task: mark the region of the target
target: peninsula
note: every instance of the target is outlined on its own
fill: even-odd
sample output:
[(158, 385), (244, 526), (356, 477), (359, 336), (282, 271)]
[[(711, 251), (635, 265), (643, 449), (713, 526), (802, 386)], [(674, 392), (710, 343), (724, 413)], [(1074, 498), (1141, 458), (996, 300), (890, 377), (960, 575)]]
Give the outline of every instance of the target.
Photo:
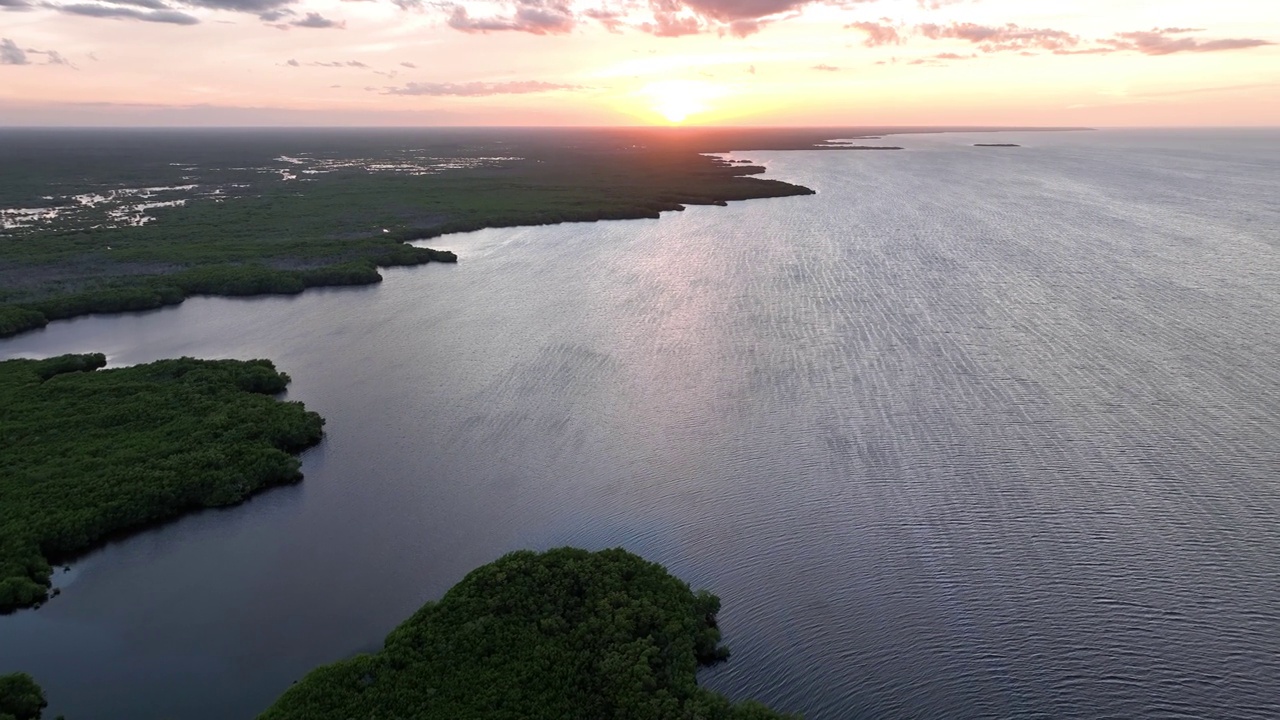
[(711, 154), (757, 150), (891, 150), (897, 147), (834, 144), (832, 137), (856, 141), (895, 134), (988, 128), (670, 128), (385, 130), (376, 133), (336, 130), (65, 130), (0, 130), (0, 338), (44, 326), (48, 321), (93, 313), (145, 310), (178, 303), (190, 295), (294, 294), (310, 287), (379, 283), (379, 267), (458, 261), (454, 253), (406, 244), (481, 228), (654, 217), (692, 205), (811, 194), (809, 187), (759, 177), (764, 167)]
[(91, 313), (142, 310), (178, 303), (190, 295), (296, 294), (308, 287), (369, 284), (381, 281), (377, 267), (456, 261), (454, 253), (407, 245), (409, 241), (489, 227), (652, 217), (687, 205), (813, 193), (794, 184), (755, 178), (764, 168), (727, 162), (647, 133), (516, 131), (444, 131), (373, 135), (337, 131), (141, 132), (118, 129), (106, 143), (99, 135), (58, 131), (6, 131), (23, 135), (0, 144), (0, 240), (0, 264), (0, 337), (40, 327), (52, 320)]
[(107, 361), (101, 353), (0, 362), (0, 479), (0, 613), (37, 605), (48, 598), (53, 563), (87, 551), (112, 534), (138, 529), (201, 508), (234, 505), (262, 488), (301, 480), (300, 463), (294, 454), (320, 442), (323, 420), (296, 402), (282, 402), (271, 396), (283, 392), (290, 379), (266, 360), (249, 361), (176, 359), (117, 369), (101, 369)]

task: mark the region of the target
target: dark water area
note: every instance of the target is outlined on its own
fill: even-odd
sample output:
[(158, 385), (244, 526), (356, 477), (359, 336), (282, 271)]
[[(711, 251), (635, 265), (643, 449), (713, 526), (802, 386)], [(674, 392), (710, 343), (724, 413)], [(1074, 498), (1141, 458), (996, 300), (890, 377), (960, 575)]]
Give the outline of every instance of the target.
[[(730, 661), (699, 676), (708, 687), (818, 720), (853, 718), (1280, 718), (1280, 131), (1110, 131), (1090, 133), (894, 137), (905, 152), (755, 152), (772, 177), (813, 187), (818, 195), (693, 208), (658, 219), (484, 231), (431, 241), (460, 255), (459, 265), (389, 270), (381, 286), (261, 299), (197, 298), (161, 312), (76, 319), (0, 343), (0, 358), (101, 350), (116, 366), (175, 356), (271, 358), (295, 379), (288, 394), (328, 418), (326, 441), (304, 455), (305, 482), (136, 535), (84, 557), (57, 578), (64, 592), (41, 610), (0, 618), (0, 671), (30, 671), (72, 720), (250, 718), (313, 666), (377, 647), (389, 629), (479, 565), (515, 548), (624, 546), (719, 594)], [(994, 138), (1018, 149), (973, 148)]]

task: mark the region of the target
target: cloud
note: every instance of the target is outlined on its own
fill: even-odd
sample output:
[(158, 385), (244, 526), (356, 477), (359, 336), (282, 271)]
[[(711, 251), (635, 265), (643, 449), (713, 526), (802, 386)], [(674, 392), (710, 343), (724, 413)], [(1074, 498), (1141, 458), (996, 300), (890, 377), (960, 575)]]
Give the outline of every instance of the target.
[(329, 28), (340, 29), (345, 29), (345, 21), (339, 22), (324, 17), (318, 13), (309, 11), (303, 19), (291, 21), (289, 25), (296, 27), (323, 29)]
[[(943, 52), (927, 57), (910, 60), (905, 64), (913, 65), (946, 66), (946, 61), (969, 60), (978, 57), (976, 54), (964, 55), (948, 52)], [(895, 57), (894, 62), (897, 62)]]
[(796, 11), (805, 5), (810, 4), (811, 0), (684, 0), (685, 6), (703, 17), (727, 23), (737, 20), (758, 20), (765, 17)]
[(27, 0), (0, 0), (0, 8), (7, 11), (20, 12), (32, 10), (35, 6)]
[(45, 58), (45, 64), (50, 65), (63, 65), (74, 68), (76, 67), (67, 59), (58, 52), (53, 50), (39, 50), (32, 48), (28, 48), (24, 51), (30, 54), (43, 55)]
[(765, 20), (747, 19), (741, 19), (730, 22), (726, 28), (722, 28), (721, 33), (722, 35), (726, 33), (736, 37), (743, 38), (761, 31), (769, 22)]
[(454, 29), (470, 33), (514, 31), (543, 35), (567, 33), (573, 31), (580, 20), (593, 20), (613, 33), (629, 29), (663, 37), (677, 37), (705, 33), (746, 37), (759, 32), (771, 22), (796, 16), (804, 6), (815, 4), (843, 5), (876, 1), (872, 0), (593, 0), (593, 6), (583, 8), (574, 0), (491, 0), (500, 10), (491, 14), (474, 16), (471, 9), (456, 2), (425, 2), (421, 0), (392, 0), (398, 4), (411, 1), (415, 6), (432, 5), (448, 12), (446, 23)]
[(1065, 31), (1040, 28), (1024, 28), (1012, 23), (1001, 26), (985, 26), (972, 23), (952, 23), (948, 25), (922, 24), (915, 28), (919, 34), (931, 39), (957, 39), (977, 44), (984, 53), (1030, 49), (1061, 50), (1077, 45), (1080, 41), (1079, 37)]
[(1236, 38), (1205, 40), (1189, 36), (1189, 34), (1203, 32), (1202, 28), (1178, 27), (1155, 28), (1145, 31), (1116, 33), (1113, 37), (1085, 43), (1081, 37), (1065, 31), (1043, 28), (1024, 28), (1012, 23), (1001, 26), (987, 26), (970, 23), (954, 22), (948, 25), (922, 24), (915, 27), (916, 33), (930, 39), (955, 39), (973, 43), (984, 53), (1013, 51), (1030, 56), (1035, 55), (1031, 50), (1046, 50), (1058, 55), (1091, 55), (1121, 52), (1135, 52), (1154, 56), (1185, 52), (1211, 52), (1253, 48), (1276, 44), (1271, 41), (1253, 38)]
[(699, 18), (689, 15), (682, 15), (669, 11), (654, 12), (654, 22), (643, 22), (637, 25), (639, 29), (659, 37), (676, 37), (699, 34), (704, 31), (705, 27)]
[(168, 5), (160, 0), (100, 0), (100, 2), (113, 5), (126, 5), (155, 10), (167, 10), (171, 9)]
[[(648, 0), (648, 10), (652, 19), (635, 22), (630, 27), (661, 37), (677, 37), (711, 32), (743, 38), (757, 33), (783, 13), (796, 12), (799, 8), (817, 0)], [(635, 0), (629, 7), (640, 10), (639, 0)], [(866, 0), (852, 0), (859, 3)]]
[(534, 81), (508, 81), (506, 82), (470, 82), (464, 83), (442, 82), (412, 82), (400, 87), (388, 87), (383, 89), (383, 94), (397, 95), (479, 97), (498, 95), (539, 93), (561, 90), (579, 90), (582, 86)]
[[(302, 63), (307, 66), (316, 67), (341, 68), (348, 67), (364, 69), (368, 69), (370, 66), (363, 62), (354, 60), (346, 61), (317, 61)], [(297, 67), (299, 65), (296, 60), (290, 60), (287, 64)]]
[(182, 0), (182, 4), (189, 6), (217, 10), (224, 10), (260, 14), (290, 4), (295, 0)]
[(61, 12), (83, 16), (118, 19), (131, 19), (148, 22), (182, 25), (192, 25), (200, 23), (199, 19), (189, 14), (170, 9), (160, 10), (140, 10), (130, 7), (83, 3), (79, 4), (62, 5), (45, 2), (44, 6)]
[[(196, 25), (201, 21), (186, 10), (197, 9), (250, 13), (271, 24), (297, 14), (286, 6), (298, 0), (96, 0), (67, 3), (60, 0), (40, 0), (38, 6), (70, 14), (109, 19), (129, 19), (150, 22), (184, 25)], [(275, 27), (340, 27), (341, 23), (330, 21), (315, 13), (308, 13), (306, 18)], [(35, 6), (31, 0), (0, 0), (0, 7), (7, 9), (28, 9)]]
[(293, 67), (299, 67), (300, 63), (295, 59), (289, 59), (286, 64)]
[(32, 65), (30, 55), (39, 55), (45, 58), (44, 65), (63, 65), (74, 68), (75, 66), (57, 51), (51, 50), (41, 50), (33, 48), (20, 48), (11, 38), (0, 38), (0, 65)]
[[(1071, 49), (1062, 49), (1053, 51), (1055, 55), (1086, 55), (1107, 54), (1117, 52), (1117, 49), (1113, 47), (1089, 47), (1091, 48)], [(1024, 50), (1024, 55), (1027, 54)]]
[(542, 4), (534, 0), (521, 0), (518, 7), (510, 17), (472, 18), (466, 8), (460, 5), (454, 5), (447, 24), (454, 29), (469, 33), (485, 33), (493, 31), (515, 31), (541, 35), (569, 33), (575, 25), (575, 19), (570, 8), (560, 3)]
[(31, 64), (26, 54), (22, 49), (18, 47), (14, 41), (8, 38), (4, 38), (0, 40), (0, 65), (22, 65)]
[(812, 70), (831, 72), (835, 72), (840, 71), (839, 67), (826, 64), (819, 64), (811, 67)]
[(405, 62), (398, 63), (403, 67), (415, 69), (419, 66), (411, 62)]
[(583, 16), (597, 21), (609, 31), (617, 33), (621, 31), (627, 16), (623, 11), (611, 10), (604, 8), (589, 8), (581, 12)]
[(1186, 28), (1167, 28), (1142, 31), (1117, 33), (1114, 38), (1099, 41), (1109, 48), (1118, 51), (1134, 51), (1147, 55), (1157, 56), (1185, 52), (1211, 52), (1244, 49), (1273, 45), (1274, 42), (1261, 39), (1237, 38), (1210, 40), (1201, 40), (1184, 35), (1199, 30)]
[(900, 34), (897, 27), (879, 22), (864, 21), (850, 23), (844, 26), (847, 29), (853, 29), (861, 31), (867, 35), (862, 44), (868, 47), (875, 47), (892, 44), (902, 44), (904, 39)]

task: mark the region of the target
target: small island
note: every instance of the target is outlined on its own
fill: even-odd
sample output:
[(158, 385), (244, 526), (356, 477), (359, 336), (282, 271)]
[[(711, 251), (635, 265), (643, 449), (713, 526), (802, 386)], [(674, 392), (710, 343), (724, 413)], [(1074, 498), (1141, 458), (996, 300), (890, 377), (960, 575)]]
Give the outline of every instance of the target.
[(265, 487), (297, 482), (302, 478), (296, 453), (321, 441), (323, 419), (297, 402), (284, 402), (271, 397), (284, 391), (290, 379), (267, 360), (165, 360), (131, 367), (106, 370), (102, 353), (0, 362), (0, 493), (0, 614), (43, 603), (50, 595), (52, 564), (90, 550), (111, 535), (171, 519), (194, 509), (235, 505)]
[(426, 605), (389, 635), (381, 652), (360, 655), (313, 671), (284, 694), (259, 720), (346, 720), (354, 718), (561, 720), (700, 718), (704, 720), (780, 720), (786, 717), (752, 701), (737, 703), (696, 685), (696, 669), (728, 659), (716, 622), (721, 601), (706, 591), (695, 592), (660, 566), (621, 549), (592, 552), (572, 547), (539, 553), (518, 550), (472, 572), (437, 601)]
[(977, 143), (972, 146), (977, 147), (1008, 148), (1011, 147), (1021, 147), (1020, 145), (1011, 143)]
[(47, 704), (42, 688), (27, 673), (13, 673), (0, 676), (0, 720), (40, 720), (43, 711)]

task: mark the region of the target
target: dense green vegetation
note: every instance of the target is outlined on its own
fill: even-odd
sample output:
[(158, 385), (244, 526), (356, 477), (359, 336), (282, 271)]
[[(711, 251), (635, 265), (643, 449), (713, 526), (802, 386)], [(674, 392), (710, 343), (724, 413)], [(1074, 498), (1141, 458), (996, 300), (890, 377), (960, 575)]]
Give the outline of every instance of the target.
[[(0, 231), (0, 337), (39, 327), (51, 320), (90, 313), (148, 309), (177, 303), (194, 294), (239, 295), (300, 292), (306, 287), (378, 283), (378, 267), (457, 261), (453, 253), (411, 246), (405, 242), (486, 227), (649, 217), (687, 205), (810, 193), (805, 187), (751, 177), (763, 168), (725, 162), (695, 151), (721, 139), (597, 131), (478, 131), (409, 133), (230, 132), (225, 135), (117, 131), (105, 142), (48, 130), (0, 144), (0, 208), (53, 207), (65, 219)], [(75, 196), (110, 196), (124, 188), (154, 188), (154, 200), (182, 199), (186, 205), (145, 210), (154, 219), (140, 226), (122, 226), (101, 213), (93, 218)], [(376, 168), (429, 167), (429, 174)], [(153, 198), (145, 194), (131, 196), (126, 208)], [(163, 189), (195, 186), (187, 192)]]
[(39, 720), (43, 710), (47, 705), (43, 691), (30, 675), (23, 673), (13, 673), (6, 675), (0, 675), (0, 720)]
[(86, 550), (109, 535), (171, 518), (191, 509), (235, 504), (263, 487), (300, 480), (299, 462), (293, 454), (320, 441), (323, 420), (297, 402), (282, 402), (270, 396), (283, 391), (290, 379), (266, 360), (240, 361), (166, 360), (127, 368), (100, 370), (107, 362), (101, 353), (0, 362), (0, 520), (0, 613), (43, 602), (50, 586), (51, 562)]
[(528, 720), (695, 720), (764, 720), (783, 717), (754, 702), (736, 704), (696, 684), (697, 667), (728, 658), (715, 622), (720, 600), (705, 591), (696, 593), (661, 567), (620, 549), (595, 552), (563, 547), (543, 553), (517, 551), (472, 572), (437, 602), (428, 604), (390, 634), (381, 653), (360, 656), (315, 670), (281, 697), (259, 720), (370, 720), (377, 718)]

